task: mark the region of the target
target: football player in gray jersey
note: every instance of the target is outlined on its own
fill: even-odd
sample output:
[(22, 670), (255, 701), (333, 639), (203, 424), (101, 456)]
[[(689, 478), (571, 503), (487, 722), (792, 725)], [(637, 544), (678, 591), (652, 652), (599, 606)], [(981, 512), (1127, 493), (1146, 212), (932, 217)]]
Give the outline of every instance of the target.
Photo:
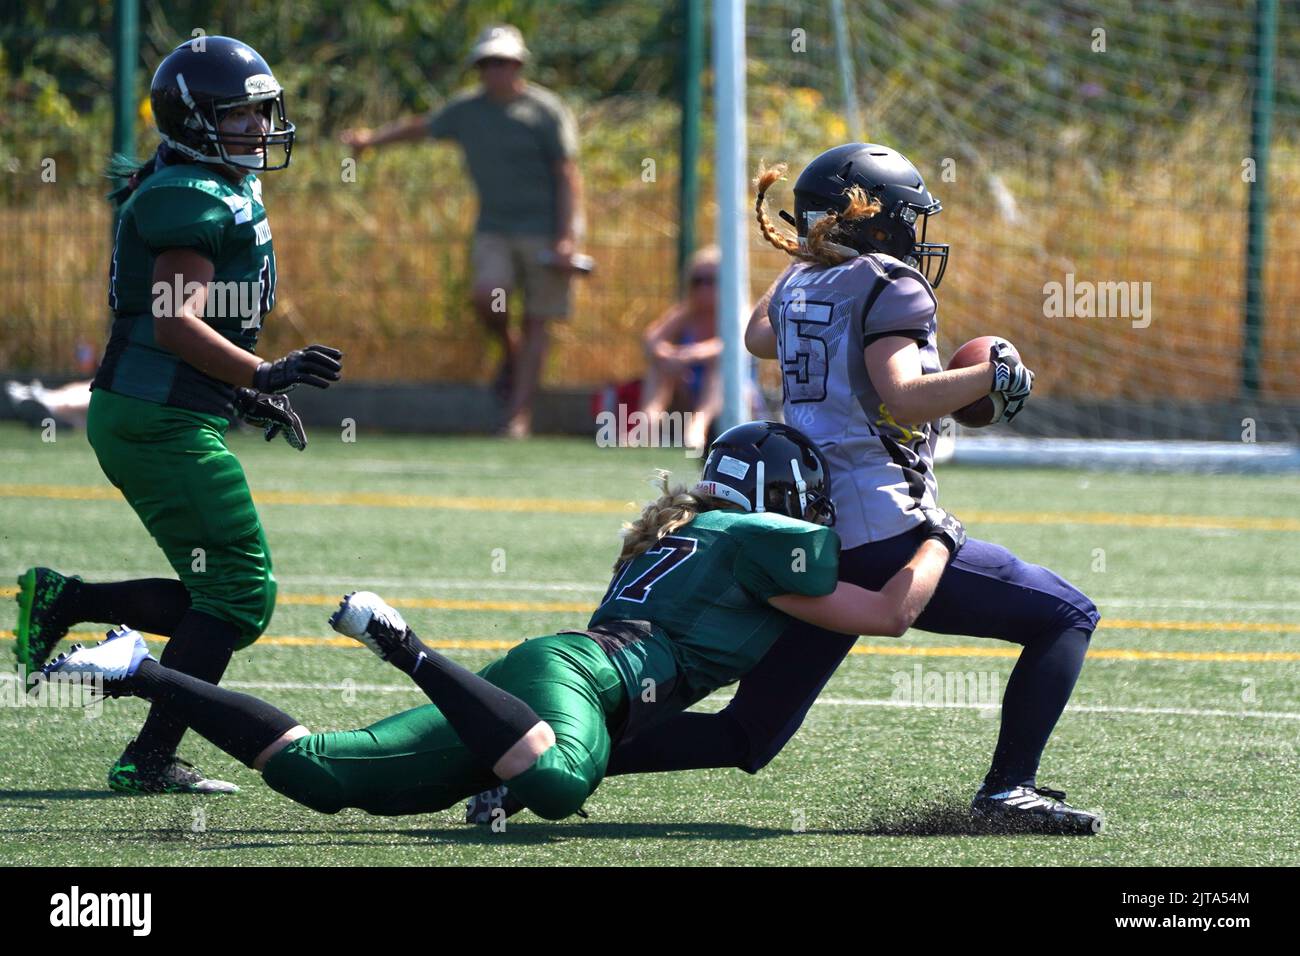
[[(938, 504), (933, 462), (936, 420), (996, 390), (1006, 399), (1005, 421), (1019, 413), (1032, 389), (1033, 375), (1010, 350), (996, 348), (985, 363), (944, 372), (936, 348), (938, 287), (947, 264), (948, 245), (926, 241), (927, 222), (941, 207), (914, 166), (893, 148), (854, 142), (825, 151), (806, 167), (794, 185), (795, 215), (782, 214), (798, 235), (784, 233), (766, 215), (763, 196), (785, 169), (760, 170), (756, 211), (763, 237), (794, 259), (772, 284), (752, 314), (744, 339), (751, 353), (782, 364), (785, 419), (815, 440), (829, 461), (842, 545), (840, 579), (876, 589), (914, 552), (926, 510)], [(1101, 816), (1066, 805), (1062, 792), (1038, 786), (1037, 773), (1043, 750), (1074, 686), (1100, 615), (1090, 599), (1051, 570), (1026, 563), (999, 545), (969, 538), (958, 551), (916, 627), (930, 632), (1002, 639), (1024, 645), (1003, 697), (1001, 728), (989, 771), (971, 806), (980, 823), (1033, 832), (1098, 833)], [(730, 705), (718, 714), (684, 713), (614, 751), (608, 774), (733, 766), (755, 773), (775, 756), (797, 730), (814, 699), (855, 642), (802, 624), (791, 626), (740, 684)]]

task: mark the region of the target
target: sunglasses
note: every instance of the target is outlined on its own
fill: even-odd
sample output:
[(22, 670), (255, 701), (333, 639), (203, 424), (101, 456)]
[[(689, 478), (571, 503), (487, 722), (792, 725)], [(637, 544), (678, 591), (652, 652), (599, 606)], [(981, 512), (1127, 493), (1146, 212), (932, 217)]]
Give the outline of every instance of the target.
[(690, 277), (689, 283), (692, 287), (701, 286), (710, 286), (716, 284), (717, 278), (715, 274), (703, 274), (699, 275), (694, 275)]
[(485, 68), (498, 67), (506, 65), (515, 65), (518, 61), (502, 57), (486, 57), (477, 61), (475, 65), (479, 68)]

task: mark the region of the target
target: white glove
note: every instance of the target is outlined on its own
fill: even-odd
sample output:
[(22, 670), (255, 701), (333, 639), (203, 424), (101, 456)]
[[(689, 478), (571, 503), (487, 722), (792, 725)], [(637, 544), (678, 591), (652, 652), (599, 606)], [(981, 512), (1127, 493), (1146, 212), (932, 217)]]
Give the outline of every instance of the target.
[(990, 350), (990, 360), (994, 367), (994, 379), (992, 391), (1000, 393), (1006, 403), (1000, 421), (1009, 422), (1019, 413), (1032, 390), (1034, 378), (1034, 373), (1018, 359), (1014, 351), (1007, 343), (999, 342)]

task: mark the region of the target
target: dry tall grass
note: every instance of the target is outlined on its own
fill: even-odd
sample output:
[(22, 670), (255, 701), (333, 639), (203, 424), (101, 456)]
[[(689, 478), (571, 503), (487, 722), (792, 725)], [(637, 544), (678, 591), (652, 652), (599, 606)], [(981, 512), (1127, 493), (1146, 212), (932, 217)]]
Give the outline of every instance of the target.
[[(1044, 394), (1080, 397), (1152, 396), (1210, 400), (1237, 392), (1242, 324), (1246, 187), (1223, 162), (1181, 156), (1146, 165), (1126, 179), (1116, 173), (1088, 179), (1077, 164), (1065, 164), (1039, 178), (1007, 176), (1024, 218), (1014, 226), (998, 218), (972, 184), (934, 184), (946, 206), (932, 237), (952, 243), (952, 259), (940, 296), (944, 352), (975, 335), (994, 331), (1012, 338), (1039, 373)], [(466, 261), (473, 202), (466, 187), (419, 190), (380, 177), (337, 188), (288, 188), (268, 175), (266, 190), (279, 264), (278, 302), (263, 338), (267, 354), (310, 341), (362, 345), (349, 355), (349, 377), (368, 380), (483, 380), (494, 365), (467, 302)], [(670, 303), (675, 291), (675, 185), (663, 175), (648, 185), (633, 172), (587, 180), (588, 249), (600, 263), (596, 275), (577, 284), (575, 315), (557, 328), (546, 379), (550, 385), (589, 385), (636, 376), (643, 368), (638, 333)], [(109, 247), (108, 209), (96, 193), (51, 191), (22, 208), (0, 209), (0, 233), (5, 251), (0, 274), (0, 369), (71, 372), (77, 342), (102, 342)], [(1266, 397), (1300, 399), (1300, 229), (1285, 200), (1300, 193), (1300, 164), (1294, 151), (1279, 149), (1275, 162), (1266, 288), (1267, 321), (1263, 369)], [(1069, 272), (1079, 281), (1151, 282), (1152, 322), (1136, 329), (1127, 318), (1044, 318), (1044, 282), (1063, 281)], [(762, 244), (754, 232), (752, 271), (755, 297), (784, 263), (783, 256)], [(712, 203), (699, 211), (700, 235), (711, 234)], [(789, 208), (788, 182), (773, 192), (773, 206)], [(456, 172), (443, 172), (442, 181), (463, 183)]]

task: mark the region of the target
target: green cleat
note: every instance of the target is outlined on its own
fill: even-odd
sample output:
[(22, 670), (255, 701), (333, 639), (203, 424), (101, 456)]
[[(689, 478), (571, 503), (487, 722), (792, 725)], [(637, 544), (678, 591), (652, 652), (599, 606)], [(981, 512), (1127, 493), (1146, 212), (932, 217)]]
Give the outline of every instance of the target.
[(74, 580), (81, 581), (79, 577), (70, 578), (47, 568), (38, 567), (29, 569), (18, 578), (19, 589), (16, 598), (19, 608), (16, 636), (15, 654), (25, 679), (44, 665), (54, 648), (67, 633), (72, 622), (67, 619), (60, 606), (69, 581)]
[(174, 755), (167, 761), (157, 762), (140, 760), (129, 747), (108, 772), (108, 786), (114, 791), (131, 795), (236, 793), (240, 791), (236, 785), (224, 781), (208, 779), (192, 764)]

